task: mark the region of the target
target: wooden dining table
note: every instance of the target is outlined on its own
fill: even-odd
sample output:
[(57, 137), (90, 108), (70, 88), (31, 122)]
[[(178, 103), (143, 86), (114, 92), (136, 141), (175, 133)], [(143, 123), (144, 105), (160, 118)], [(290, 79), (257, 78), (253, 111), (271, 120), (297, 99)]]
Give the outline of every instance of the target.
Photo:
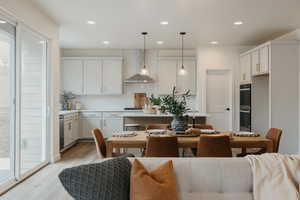
[[(108, 138), (106, 142), (107, 148), (107, 157), (112, 157), (114, 149), (118, 151), (122, 148), (145, 148), (147, 140), (148, 133), (144, 131), (136, 131), (134, 136), (129, 136), (125, 137), (121, 136), (113, 136)], [(231, 148), (239, 148), (243, 149), (252, 148), (266, 148), (266, 151), (270, 153), (273, 152), (273, 144), (272, 140), (266, 138), (261, 136), (254, 137), (250, 137), (232, 136), (232, 132), (220, 132), (217, 134), (227, 135), (231, 138), (230, 142)], [(190, 137), (184, 136), (178, 136), (178, 148), (196, 148), (199, 140), (199, 136)]]

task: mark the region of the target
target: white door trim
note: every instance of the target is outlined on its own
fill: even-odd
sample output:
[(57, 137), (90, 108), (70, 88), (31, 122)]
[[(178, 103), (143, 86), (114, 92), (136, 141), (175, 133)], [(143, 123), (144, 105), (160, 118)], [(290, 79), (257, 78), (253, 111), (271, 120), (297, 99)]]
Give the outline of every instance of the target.
[(229, 87), (229, 92), (230, 90), (231, 95), (229, 95), (229, 106), (230, 110), (229, 117), (229, 126), (228, 126), (230, 130), (228, 131), (232, 131), (234, 126), (233, 123), (233, 113), (235, 112), (234, 105), (234, 92), (233, 75), (232, 70), (230, 69), (214, 68), (216, 69), (206, 69), (204, 77), (203, 86), (204, 89), (203, 94), (204, 97), (202, 98), (203, 102), (204, 108), (203, 107), (204, 112), (207, 112), (207, 74), (211, 71), (224, 71), (229, 73), (229, 85), (232, 87)]

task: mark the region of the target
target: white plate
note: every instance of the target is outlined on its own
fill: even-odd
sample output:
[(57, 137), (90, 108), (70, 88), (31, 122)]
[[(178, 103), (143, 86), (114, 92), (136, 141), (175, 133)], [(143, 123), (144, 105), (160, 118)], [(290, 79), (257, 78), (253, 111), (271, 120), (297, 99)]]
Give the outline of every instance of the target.
[(201, 133), (215, 133), (217, 131), (210, 129), (200, 129)]
[(147, 133), (154, 134), (163, 133), (167, 131), (168, 130), (162, 129), (150, 129), (146, 131)]

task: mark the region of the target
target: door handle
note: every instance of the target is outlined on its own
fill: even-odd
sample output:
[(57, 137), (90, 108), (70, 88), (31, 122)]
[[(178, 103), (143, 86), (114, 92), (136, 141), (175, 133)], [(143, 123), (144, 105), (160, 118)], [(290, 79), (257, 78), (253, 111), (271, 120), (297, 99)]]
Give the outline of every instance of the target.
[(230, 108), (226, 108), (226, 111), (230, 111)]

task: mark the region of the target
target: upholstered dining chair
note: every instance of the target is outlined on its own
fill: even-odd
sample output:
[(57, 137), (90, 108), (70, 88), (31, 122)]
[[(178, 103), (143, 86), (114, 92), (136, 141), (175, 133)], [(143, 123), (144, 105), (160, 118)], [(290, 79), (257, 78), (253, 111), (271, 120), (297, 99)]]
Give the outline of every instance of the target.
[(171, 136), (159, 137), (161, 136), (149, 136), (148, 138), (147, 136), (147, 141), (145, 153), (145, 157), (179, 157), (179, 154), (177, 141), (177, 137)]
[(208, 129), (213, 130), (214, 129), (212, 125), (208, 124), (195, 124), (194, 123), (193, 128), (202, 129)]
[(148, 124), (150, 125), (146, 125), (146, 130), (155, 129), (163, 129), (167, 130), (171, 127), (170, 126), (169, 124)]
[(232, 157), (232, 152), (230, 144), (230, 138), (229, 136), (221, 135), (201, 135), (199, 139), (198, 146), (197, 157)]
[[(196, 124), (192, 125), (193, 128), (200, 129), (208, 129), (213, 130), (214, 129), (212, 125), (208, 124)], [(192, 148), (190, 149), (194, 156), (198, 155), (197, 154), (197, 148)]]
[[(270, 128), (267, 133), (265, 137), (268, 139), (272, 140), (273, 144), (273, 153), (278, 153), (279, 149), (280, 142), (282, 133), (282, 130), (277, 128)], [(242, 157), (248, 155), (258, 155), (266, 153), (266, 148), (261, 148), (261, 149), (253, 151), (249, 150), (251, 151), (247, 152), (247, 149), (242, 149), (242, 153), (238, 154), (238, 157)]]
[[(92, 133), (95, 143), (98, 157), (102, 159), (106, 158), (107, 156), (107, 152), (105, 140), (103, 135), (100, 129), (96, 128), (92, 130)], [(113, 153), (113, 157), (117, 157), (121, 156), (128, 157), (134, 157), (134, 155), (129, 153)]]

